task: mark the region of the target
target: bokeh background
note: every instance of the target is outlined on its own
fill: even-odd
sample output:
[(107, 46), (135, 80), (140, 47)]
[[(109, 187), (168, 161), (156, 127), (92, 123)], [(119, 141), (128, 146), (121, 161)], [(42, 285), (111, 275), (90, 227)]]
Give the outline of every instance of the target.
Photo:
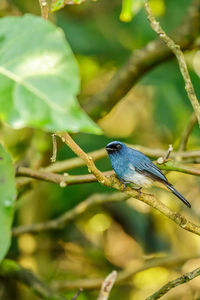
[[(61, 230), (38, 234), (39, 235), (24, 234), (13, 240), (8, 256), (16, 260), (23, 266), (31, 269), (48, 282), (52, 284), (70, 280), (102, 278), (114, 269), (120, 271), (125, 269), (142, 267), (145, 262), (159, 258), (169, 260), (169, 264), (147, 269), (132, 276), (124, 282), (114, 287), (109, 299), (141, 300), (148, 296), (164, 284), (184, 273), (192, 270), (200, 265), (200, 241), (198, 237), (181, 229), (168, 219), (146, 205), (134, 199), (119, 203), (109, 203), (94, 206)], [(79, 133), (72, 135), (76, 142), (87, 152), (103, 148), (111, 140), (119, 140), (126, 143), (142, 145), (151, 148), (168, 149), (169, 143), (177, 150), (181, 135), (192, 113), (192, 109), (184, 89), (184, 84), (176, 60), (172, 59), (149, 71), (108, 114), (100, 111), (101, 118), (97, 121), (104, 133), (99, 136)], [(134, 50), (139, 49), (155, 38), (155, 34), (150, 27), (143, 9), (133, 16), (121, 16), (122, 0), (100, 0), (98, 1), (87, 1), (81, 5), (67, 6), (58, 12), (50, 14), (50, 20), (62, 28), (79, 64), (82, 83), (79, 99), (82, 106), (87, 99), (103, 90), (113, 75), (126, 61)], [(19, 190), (14, 225), (26, 224), (53, 219), (74, 207), (93, 193), (112, 193), (111, 189), (106, 188), (97, 183), (93, 183), (62, 188), (55, 184), (35, 181), (28, 188)], [(20, 130), (13, 130), (1, 122), (0, 127), (0, 138), (12, 154), (16, 164), (36, 168), (49, 165), (52, 149), (51, 134), (38, 130), (28, 128)], [(170, 171), (166, 176), (175, 186), (192, 204), (191, 210), (184, 207), (181, 202), (168, 192), (155, 188), (150, 189), (162, 201), (173, 209), (181, 212), (198, 224), (200, 217), (200, 179), (194, 176)], [(150, 0), (153, 12), (168, 33), (181, 23), (191, 2), (190, 0)], [(0, 16), (28, 14), (40, 15), (40, 9), (37, 0), (0, 0)], [(0, 299), (35, 300), (39, 299), (28, 289), (19, 284), (2, 281)], [(199, 283), (200, 279), (196, 279), (169, 292), (163, 299), (200, 299)], [(200, 96), (200, 53), (198, 49), (184, 52), (197, 96)], [(200, 149), (199, 129), (196, 124), (190, 137), (188, 149)], [(58, 161), (73, 157), (73, 152), (59, 141), (58, 146)], [(79, 300), (91, 300), (97, 297), (98, 289), (87, 289), (79, 296)], [(112, 169), (109, 160), (105, 158), (96, 162), (101, 171)], [(85, 174), (89, 171), (85, 167), (69, 171), (70, 174)], [(69, 299), (78, 289), (63, 289)], [(186, 262), (179, 264), (179, 258), (190, 257)]]

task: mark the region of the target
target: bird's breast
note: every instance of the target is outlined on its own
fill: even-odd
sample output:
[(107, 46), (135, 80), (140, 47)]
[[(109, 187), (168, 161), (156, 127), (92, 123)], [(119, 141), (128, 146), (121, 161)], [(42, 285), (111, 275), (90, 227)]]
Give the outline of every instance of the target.
[(130, 176), (129, 181), (139, 186), (140, 187), (146, 187), (152, 185), (152, 183), (153, 183), (151, 179), (146, 176), (141, 174), (137, 172), (134, 173), (134, 174)]
[(124, 180), (127, 181), (131, 182), (140, 187), (146, 187), (152, 185), (153, 181), (148, 177), (147, 176), (140, 173), (136, 171), (133, 165), (131, 164), (129, 164), (127, 172), (124, 177)]

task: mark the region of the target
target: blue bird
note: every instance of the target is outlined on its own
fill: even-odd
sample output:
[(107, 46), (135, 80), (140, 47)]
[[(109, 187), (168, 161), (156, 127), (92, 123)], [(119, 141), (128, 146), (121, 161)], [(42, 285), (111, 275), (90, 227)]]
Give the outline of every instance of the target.
[(118, 141), (114, 141), (105, 146), (110, 159), (112, 167), (120, 180), (124, 183), (124, 187), (126, 188), (126, 183), (133, 183), (139, 187), (139, 192), (142, 187), (151, 186), (155, 180), (163, 184), (187, 206), (190, 208), (191, 206), (189, 202), (169, 183), (167, 179), (158, 167), (145, 155), (139, 151), (133, 149)]

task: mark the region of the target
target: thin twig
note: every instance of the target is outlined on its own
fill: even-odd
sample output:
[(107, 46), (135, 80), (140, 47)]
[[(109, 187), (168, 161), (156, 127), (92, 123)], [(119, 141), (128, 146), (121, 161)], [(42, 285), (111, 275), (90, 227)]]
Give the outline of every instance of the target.
[(102, 284), (100, 292), (98, 297), (97, 300), (107, 300), (110, 294), (112, 288), (116, 280), (117, 276), (117, 270), (116, 272), (115, 270), (111, 272), (105, 279)]
[(165, 157), (164, 158), (164, 162), (167, 162), (169, 158), (171, 153), (173, 150), (173, 146), (170, 144), (168, 148), (168, 150)]
[[(59, 172), (63, 172), (72, 169), (81, 167), (86, 165), (84, 161), (80, 158), (78, 157), (74, 157), (76, 158), (73, 158), (61, 161), (58, 161), (44, 168), (46, 170), (44, 171), (54, 172), (52, 173)], [(103, 148), (87, 153), (87, 155), (93, 159), (95, 161), (106, 157), (106, 153), (105, 148)], [(199, 158), (200, 156), (200, 150), (199, 152)]]
[(52, 157), (50, 158), (51, 162), (56, 162), (57, 152), (57, 144), (56, 135), (54, 134), (52, 134), (52, 142), (53, 146), (52, 151)]
[(180, 70), (182, 75), (185, 82), (185, 89), (192, 105), (196, 116), (198, 121), (199, 127), (200, 125), (200, 105), (196, 96), (190, 77), (185, 60), (183, 53), (181, 50), (180, 46), (173, 41), (164, 31), (153, 15), (147, 0), (145, 3), (145, 9), (147, 16), (148, 19), (152, 28), (160, 37), (169, 48), (175, 55), (178, 61)]
[(191, 280), (200, 275), (200, 268), (197, 268), (191, 272), (187, 273), (176, 279), (169, 282), (152, 295), (145, 299), (148, 300), (154, 300), (158, 299), (164, 295), (169, 291), (174, 288)]
[(41, 11), (41, 15), (46, 21), (48, 18), (48, 13), (49, 9), (48, 6), (48, 2), (45, 0), (39, 0)]
[(48, 300), (65, 300), (67, 299), (63, 296), (59, 294), (52, 289), (48, 287), (45, 283), (36, 277), (33, 272), (22, 267), (14, 261), (12, 260), (6, 259), (1, 262), (0, 267), (0, 276), (9, 279), (15, 280), (20, 282), (24, 284), (30, 288), (36, 295), (43, 299)]
[(197, 119), (195, 113), (192, 113), (192, 114), (187, 125), (186, 126), (182, 134), (180, 139), (180, 143), (178, 149), (180, 151), (184, 151), (186, 148), (188, 140), (193, 129), (197, 121)]
[(159, 165), (164, 163), (168, 161), (169, 157), (173, 150), (173, 146), (170, 144), (168, 148), (168, 150), (165, 156), (163, 157), (159, 157), (157, 160), (157, 162)]
[(76, 300), (83, 291), (83, 290), (81, 287), (78, 292), (73, 296), (71, 300)]

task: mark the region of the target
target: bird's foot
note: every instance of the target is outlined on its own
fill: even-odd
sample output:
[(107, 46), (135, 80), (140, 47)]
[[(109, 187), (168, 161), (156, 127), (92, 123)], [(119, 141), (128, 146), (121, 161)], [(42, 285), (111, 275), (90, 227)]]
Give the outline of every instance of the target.
[[(132, 189), (138, 192), (138, 197), (142, 196), (141, 195), (141, 191), (142, 187), (139, 188), (131, 187)], [(123, 185), (123, 191), (122, 189), (123, 193), (125, 191), (127, 186), (125, 185), (131, 182), (125, 181), (121, 181), (121, 182)]]
[(133, 187), (131, 188), (138, 192), (138, 195), (136, 196), (140, 197), (141, 195), (141, 191), (142, 187), (138, 188), (133, 188)]
[(120, 181), (123, 185), (123, 191), (122, 189), (123, 193), (125, 191), (127, 186), (125, 185), (131, 182), (123, 181), (120, 180)]
[(124, 188), (123, 186), (123, 191), (127, 190), (126, 189), (126, 184), (127, 183), (123, 182)]

